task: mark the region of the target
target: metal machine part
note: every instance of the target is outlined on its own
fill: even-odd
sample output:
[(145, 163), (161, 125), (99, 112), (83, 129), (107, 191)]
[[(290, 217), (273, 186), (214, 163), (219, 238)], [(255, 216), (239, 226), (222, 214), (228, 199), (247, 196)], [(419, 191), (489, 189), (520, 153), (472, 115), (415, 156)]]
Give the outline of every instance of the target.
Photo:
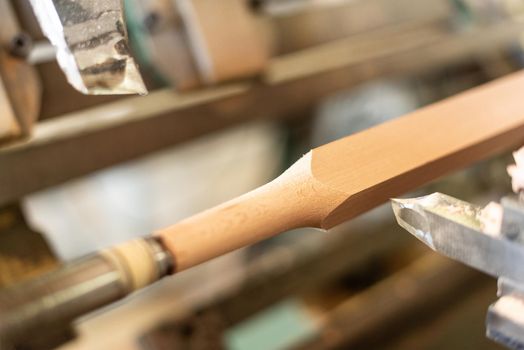
[(180, 15), (176, 9), (175, 1), (169, 0), (126, 0), (125, 7), (128, 27), (132, 47), (141, 66), (151, 72), (152, 77), (159, 82), (168, 84), (180, 91), (198, 87), (202, 85), (190, 47), (185, 28)]
[(133, 46), (142, 65), (148, 67), (162, 83), (168, 83), (180, 90), (184, 90), (258, 75), (266, 68), (269, 58), (269, 48), (264, 36), (264, 30), (259, 26), (260, 16), (251, 10), (245, 0), (225, 0), (218, 2), (203, 0), (126, 0), (126, 12)]
[(440, 193), (435, 193), (427, 196), (410, 199), (393, 199), (392, 204), (397, 221), (400, 225), (435, 251), (499, 278), (499, 300), (489, 307), (487, 319), (487, 336), (510, 348), (517, 349), (524, 349), (524, 230), (522, 224), (524, 220), (524, 204), (513, 196), (504, 198), (501, 202), (502, 206), (502, 219), (499, 233), (488, 232), (484, 224), (482, 208)]
[(524, 285), (516, 283), (517, 282), (503, 278), (499, 278), (499, 289), (498, 291), (499, 299), (489, 307), (487, 317), (487, 334), (490, 338), (515, 349), (520, 349), (524, 348), (524, 337), (523, 333), (524, 325)]
[(57, 49), (57, 60), (71, 85), (84, 94), (125, 94), (134, 93), (143, 94), (148, 93), (146, 89), (137, 66), (133, 58), (128, 44), (126, 27), (124, 18), (122, 1), (118, 0), (103, 1), (99, 0), (31, 0), (31, 4), (44, 33)]
[[(141, 287), (130, 283), (129, 275), (133, 274), (125, 264), (116, 262), (110, 255), (115, 254), (121, 257), (121, 252), (108, 250), (72, 262), (48, 274), (4, 290), (0, 291), (0, 348), (38, 348), (55, 346), (67, 340), (72, 336), (71, 327), (71, 322), (80, 316), (120, 299)], [(165, 251), (160, 242), (153, 238), (146, 238), (138, 241), (147, 251), (156, 270), (154, 275), (149, 283), (159, 279), (171, 272), (173, 268), (173, 261), (170, 254)]]

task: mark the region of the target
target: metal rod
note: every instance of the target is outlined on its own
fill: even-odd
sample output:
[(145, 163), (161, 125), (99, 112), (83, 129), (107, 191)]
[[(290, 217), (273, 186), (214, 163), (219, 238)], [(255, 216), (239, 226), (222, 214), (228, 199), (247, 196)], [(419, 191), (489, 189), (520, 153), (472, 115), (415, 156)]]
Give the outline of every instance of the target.
[[(135, 289), (129, 288), (129, 282), (121, 264), (116, 264), (104, 252), (78, 259), (50, 273), (37, 278), (0, 291), (0, 349), (21, 346), (36, 346), (33, 344), (48, 344), (53, 341), (46, 338), (56, 336), (57, 330), (66, 331), (70, 329), (71, 323), (76, 318), (120, 299), (124, 297)], [(141, 240), (148, 249), (156, 268), (155, 281), (170, 273), (173, 268), (173, 262), (171, 257), (156, 239), (151, 238)]]

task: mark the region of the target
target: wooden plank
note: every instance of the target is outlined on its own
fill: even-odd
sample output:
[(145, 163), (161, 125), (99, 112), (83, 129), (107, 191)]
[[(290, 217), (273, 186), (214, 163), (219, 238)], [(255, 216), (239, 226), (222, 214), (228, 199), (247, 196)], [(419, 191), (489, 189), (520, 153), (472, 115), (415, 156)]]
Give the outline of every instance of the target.
[[(265, 81), (272, 84), (301, 78), (364, 62), (372, 62), (386, 58), (391, 66), (398, 67), (405, 65), (414, 67), (422, 63), (418, 60), (429, 62), (435, 62), (447, 57), (455, 56), (458, 52), (466, 50), (477, 53), (489, 52), (493, 50), (492, 44), (497, 43), (501, 46), (509, 45), (513, 39), (521, 33), (524, 27), (520, 24), (510, 22), (504, 25), (491, 25), (485, 28), (477, 28), (471, 32), (458, 35), (452, 35), (444, 29), (445, 23), (441, 21), (436, 21), (431, 25), (421, 21), (414, 21), (377, 29), (364, 33), (356, 34), (350, 37), (336, 40), (294, 53), (286, 54), (272, 61), (264, 73), (263, 77)], [(406, 55), (414, 52), (415, 58)]]
[[(437, 21), (451, 21), (455, 15), (455, 8), (447, 0), (427, 0), (423, 2), (414, 2), (410, 0), (397, 0), (393, 2), (386, 0), (379, 0), (307, 1), (290, 1), (272, 0), (274, 1), (263, 1), (262, 10), (271, 15), (270, 23), (271, 31), (276, 33), (277, 54), (283, 54), (290, 53), (356, 35), (408, 22), (429, 23)], [(295, 3), (290, 6), (291, 2)]]
[(238, 248), (249, 245), (291, 229), (308, 226), (329, 229), (384, 202), (390, 198), (428, 182), (450, 171), (455, 170), (509, 148), (524, 143), (524, 107), (519, 92), (524, 90), (524, 72), (519, 72), (394, 120), (312, 150), (275, 180), (242, 196), (156, 232), (176, 260), (177, 271), (183, 270)]
[[(509, 147), (524, 144), (524, 105), (516, 92), (524, 88), (524, 72), (519, 72), (507, 77), (474, 89), (436, 104), (428, 106), (406, 116), (332, 143), (314, 150), (312, 154), (312, 173), (317, 180), (338, 191), (349, 194), (347, 200), (323, 219), (322, 226), (326, 228), (332, 227), (354, 216), (366, 211), (389, 198), (406, 192), (450, 171), (495, 154)], [(358, 167), (357, 172), (352, 169)]]

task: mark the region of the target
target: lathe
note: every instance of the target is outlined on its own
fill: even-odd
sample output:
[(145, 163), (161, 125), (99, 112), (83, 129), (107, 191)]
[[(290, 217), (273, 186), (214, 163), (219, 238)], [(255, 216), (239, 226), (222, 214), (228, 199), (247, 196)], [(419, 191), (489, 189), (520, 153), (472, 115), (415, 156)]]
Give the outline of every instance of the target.
[[(65, 348), (122, 347), (131, 336), (137, 349), (204, 348), (246, 348), (256, 332), (243, 322), (275, 302), (302, 293), (300, 286), (311, 284), (306, 290), (329, 289), (359, 265), (367, 276), (378, 276), (368, 294), (351, 282), (352, 293), (317, 315), (314, 306), (306, 312), (292, 303), (284, 305), (272, 322), (289, 322), (296, 338), (274, 335), (282, 343), (255, 341), (263, 348), (332, 348), (382, 346), (376, 332), (384, 332), (399, 317), (413, 320), (418, 304), (444, 305), (463, 281), (483, 279), (471, 271), (432, 256), (416, 258), (424, 250), (394, 236), (348, 232), (339, 239), (318, 237), (313, 250), (300, 246), (279, 255), (277, 246), (241, 268), (248, 277), (213, 277), (231, 285), (222, 292), (214, 286), (211, 300), (186, 301), (201, 311), (170, 306), (185, 317), (168, 316), (168, 303), (151, 313), (151, 324), (128, 327), (133, 335), (109, 340), (97, 322), (139, 319), (140, 313), (155, 309), (148, 293), (187, 300), (198, 294), (198, 287), (186, 294), (168, 286), (204, 263), (244, 247), (264, 245), (264, 241), (292, 230), (311, 227), (331, 232), (388, 201), (455, 172), (524, 145), (524, 108), (518, 91), (524, 90), (524, 76), (520, 69), (520, 8), (515, 4), (496, 4), (486, 9), (483, 2), (430, 1), (426, 6), (382, 1), (277, 1), (209, 0), (137, 1), (58, 0), (9, 2), (0, 0), (0, 175), (0, 236), (6, 232), (1, 254), (0, 348)], [(30, 194), (252, 118), (301, 124), (315, 101), (373, 78), (425, 72), (464, 62), (477, 55), (486, 61), (474, 67), (486, 80), (497, 79), (345, 137), (292, 155), (297, 161), (267, 184), (163, 228), (128, 236), (105, 248), (85, 247), (91, 254), (60, 263), (52, 247), (23, 217), (28, 208), (18, 201)], [(489, 308), (487, 336), (515, 350), (522, 347), (522, 297), (519, 236), (522, 212), (521, 198), (509, 197), (486, 211), (444, 195), (435, 194), (415, 199), (393, 199), (394, 213), (399, 224), (433, 249), (499, 278), (499, 300)], [(398, 262), (372, 274), (363, 268), (390, 255)], [(521, 156), (516, 156), (517, 166), (510, 169), (516, 192), (520, 192)], [(450, 280), (432, 292), (422, 281), (426, 278), (434, 283), (448, 274)], [(373, 308), (373, 301), (383, 299), (384, 306)], [(105, 330), (117, 335), (125, 326)]]

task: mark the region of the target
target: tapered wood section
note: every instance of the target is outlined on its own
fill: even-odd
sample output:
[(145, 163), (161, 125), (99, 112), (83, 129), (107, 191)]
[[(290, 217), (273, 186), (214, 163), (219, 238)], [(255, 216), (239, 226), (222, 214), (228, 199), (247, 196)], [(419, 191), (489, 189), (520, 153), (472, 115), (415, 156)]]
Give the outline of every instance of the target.
[(175, 258), (178, 271), (185, 269), (235, 249), (251, 244), (293, 228), (310, 226), (328, 229), (370, 209), (393, 197), (419, 186), (444, 174), (495, 154), (501, 151), (524, 143), (524, 73), (517, 73), (510, 76), (440, 102), (405, 116), (312, 150), (278, 178), (258, 189), (157, 232)]

